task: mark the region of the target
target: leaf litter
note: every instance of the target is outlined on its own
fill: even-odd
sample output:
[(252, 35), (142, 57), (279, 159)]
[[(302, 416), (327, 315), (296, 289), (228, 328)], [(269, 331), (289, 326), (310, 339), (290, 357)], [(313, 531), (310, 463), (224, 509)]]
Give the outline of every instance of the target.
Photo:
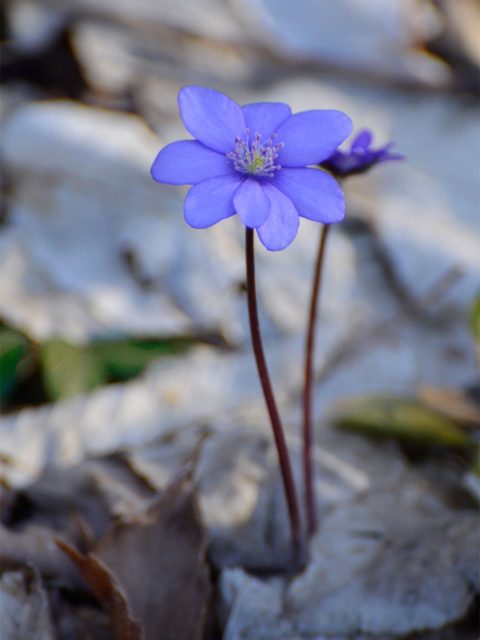
[[(469, 505), (451, 510), (441, 484), (407, 461), (393, 440), (368, 440), (359, 435), (324, 427), (315, 450), (316, 486), (321, 526), (310, 547), (310, 560), (305, 571), (292, 579), (283, 574), (281, 558), (288, 544), (288, 528), (274, 452), (268, 437), (238, 425), (237, 429), (220, 432), (212, 428), (179, 430), (143, 446), (88, 460), (72, 468), (48, 470), (31, 486), (5, 492), (2, 509), (6, 545), (2, 546), (1, 564), (6, 574), (28, 565), (35, 566), (47, 594), (52, 623), (61, 638), (101, 640), (148, 638), (211, 638), (211, 617), (223, 629), (226, 640), (309, 638), (314, 631), (320, 637), (388, 637), (387, 630), (396, 629), (397, 636), (431, 628), (439, 632), (467, 616), (474, 602), (476, 588), (476, 513)], [(291, 441), (295, 475), (300, 475), (298, 441)], [(219, 575), (216, 590), (211, 576)]]

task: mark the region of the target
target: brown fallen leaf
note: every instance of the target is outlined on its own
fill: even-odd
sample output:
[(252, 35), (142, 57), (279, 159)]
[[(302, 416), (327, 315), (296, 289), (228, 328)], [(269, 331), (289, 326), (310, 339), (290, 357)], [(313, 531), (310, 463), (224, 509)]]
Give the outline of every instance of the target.
[(418, 398), (430, 407), (446, 415), (452, 419), (467, 426), (478, 427), (480, 424), (480, 409), (462, 390), (451, 388), (445, 388), (427, 385), (421, 385), (417, 391)]
[(74, 548), (62, 541), (58, 540), (57, 545), (72, 561), (79, 570), (95, 595), (102, 604), (109, 614), (118, 640), (143, 640), (144, 636), (141, 625), (134, 619), (129, 607), (126, 595), (113, 574), (103, 562), (93, 554), (84, 555), (77, 552)]
[(82, 555), (63, 543), (58, 545), (74, 562), (98, 599), (110, 613), (113, 625), (120, 640), (201, 640), (205, 635), (211, 591), (211, 585), (206, 556), (206, 539), (198, 518), (195, 497), (190, 478), (184, 478), (171, 485), (143, 515), (121, 520), (114, 524), (90, 554)]
[[(117, 640), (114, 632), (111, 627), (108, 615), (98, 607), (94, 607), (91, 602), (87, 604), (76, 601), (72, 601), (57, 591), (49, 590), (49, 596), (50, 604), (57, 640)], [(68, 558), (64, 558), (69, 562)]]

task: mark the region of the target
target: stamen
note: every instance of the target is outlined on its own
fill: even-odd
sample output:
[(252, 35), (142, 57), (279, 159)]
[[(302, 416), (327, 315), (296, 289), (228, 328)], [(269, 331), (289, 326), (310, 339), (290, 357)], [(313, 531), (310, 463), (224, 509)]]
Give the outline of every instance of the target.
[(277, 136), (274, 134), (262, 144), (261, 139), (261, 135), (256, 132), (252, 141), (250, 141), (250, 130), (246, 129), (245, 140), (237, 136), (235, 140), (235, 146), (234, 151), (227, 153), (227, 157), (233, 161), (234, 167), (239, 172), (262, 177), (273, 177), (275, 171), (281, 168), (281, 165), (274, 163), (284, 145), (285, 144), (281, 143), (273, 144), (273, 138)]

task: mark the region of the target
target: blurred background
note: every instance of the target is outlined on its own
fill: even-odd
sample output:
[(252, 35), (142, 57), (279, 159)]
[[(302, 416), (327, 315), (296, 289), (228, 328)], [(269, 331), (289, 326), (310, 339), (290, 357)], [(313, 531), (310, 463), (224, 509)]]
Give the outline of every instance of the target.
[[(208, 230), (194, 231), (182, 221), (183, 190), (154, 183), (148, 171), (157, 152), (165, 143), (187, 137), (176, 108), (177, 91), (186, 84), (206, 85), (225, 92), (240, 103), (282, 100), (295, 110), (338, 108), (351, 116), (356, 131), (369, 126), (377, 147), (393, 140), (404, 161), (386, 163), (342, 182), (347, 201), (347, 218), (330, 233), (316, 355), (315, 417), (320, 447), (330, 450), (317, 488), (324, 507), (404, 474), (419, 459), (440, 483), (479, 500), (478, 469), (471, 454), (472, 428), (478, 417), (480, 134), (479, 118), (480, 8), (476, 0), (136, 0), (5, 0), (0, 4), (2, 37), (0, 269), (1, 462), (4, 487), (24, 487), (46, 468), (67, 468), (93, 454), (105, 454), (167, 438), (169, 454), (160, 445), (162, 487), (185, 452), (197, 446), (206, 425), (213, 435), (202, 468), (217, 478), (245, 458), (250, 466), (232, 490), (247, 515), (256, 503), (245, 487), (259, 486), (269, 429), (250, 350), (245, 303), (243, 228), (235, 216)], [(319, 231), (318, 225), (303, 219), (298, 237), (286, 251), (270, 254), (257, 243), (259, 305), (268, 359), (294, 457), (298, 454), (303, 341), (311, 276)], [(370, 447), (365, 441), (340, 439), (325, 424), (339, 402), (351, 397), (361, 398), (340, 413), (345, 427), (400, 443), (400, 449)], [(206, 499), (202, 504), (206, 521), (231, 522)], [(403, 412), (398, 420), (374, 400), (388, 395)], [(421, 446), (438, 447), (432, 461)], [(415, 401), (415, 414), (403, 399)]]

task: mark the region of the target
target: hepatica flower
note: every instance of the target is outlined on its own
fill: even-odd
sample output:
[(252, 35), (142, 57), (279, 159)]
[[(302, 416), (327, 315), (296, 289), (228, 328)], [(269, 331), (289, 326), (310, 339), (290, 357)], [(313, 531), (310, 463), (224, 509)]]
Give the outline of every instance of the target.
[(337, 147), (350, 135), (352, 127), (349, 117), (338, 110), (314, 110), (293, 114), (288, 104), (268, 102), (249, 104), (242, 107), (225, 95), (207, 87), (187, 86), (180, 91), (178, 98), (180, 114), (186, 128), (195, 139), (178, 141), (168, 145), (158, 153), (151, 170), (152, 177), (158, 182), (177, 185), (193, 185), (185, 197), (184, 212), (186, 223), (195, 228), (206, 228), (237, 213), (245, 227), (255, 228), (263, 245), (271, 251), (285, 249), (293, 240), (299, 228), (299, 216), (323, 223), (339, 222), (344, 217), (344, 200), (342, 191), (332, 176), (318, 168), (308, 168), (329, 158)]
[(396, 153), (391, 153), (390, 150), (393, 146), (393, 141), (377, 149), (372, 148), (373, 135), (367, 128), (359, 132), (352, 142), (349, 150), (345, 151), (337, 150), (324, 162), (320, 164), (337, 177), (345, 177), (350, 175), (363, 173), (370, 169), (374, 165), (387, 161), (404, 159), (403, 155)]

